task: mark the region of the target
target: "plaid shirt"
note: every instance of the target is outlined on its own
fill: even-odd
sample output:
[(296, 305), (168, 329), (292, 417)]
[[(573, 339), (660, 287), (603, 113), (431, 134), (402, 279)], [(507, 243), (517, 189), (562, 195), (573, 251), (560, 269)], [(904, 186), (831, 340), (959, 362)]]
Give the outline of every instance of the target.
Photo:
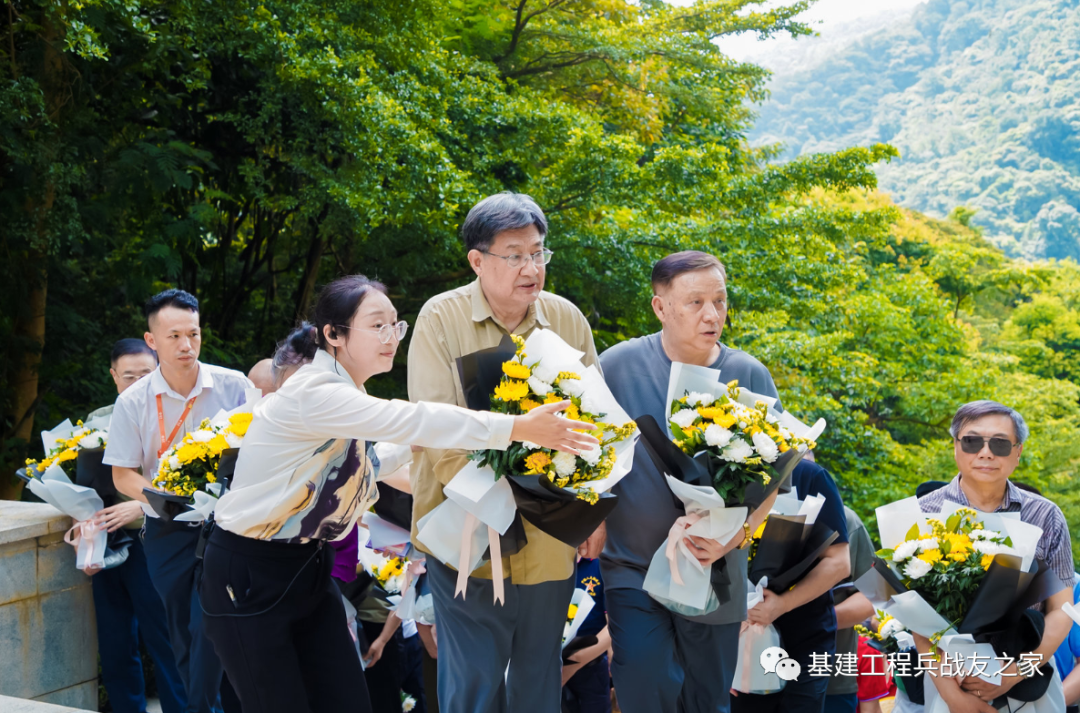
[[(1072, 549), (1067, 523), (1059, 507), (1045, 497), (1020, 489), (1007, 479), (1005, 497), (995, 512), (1019, 512), (1022, 521), (1040, 527), (1043, 532), (1036, 549), (1036, 559), (1044, 560), (1058, 575), (1067, 586), (1071, 587), (1074, 580)], [(957, 475), (945, 486), (919, 499), (919, 505), (924, 512), (938, 512), (945, 499), (972, 508), (960, 485), (961, 476)]]

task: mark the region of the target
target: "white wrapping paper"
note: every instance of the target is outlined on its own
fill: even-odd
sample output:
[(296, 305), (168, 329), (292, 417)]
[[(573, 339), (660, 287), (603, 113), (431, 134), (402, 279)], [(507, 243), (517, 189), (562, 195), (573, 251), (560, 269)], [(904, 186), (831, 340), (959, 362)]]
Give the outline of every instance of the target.
[(563, 638), (561, 648), (563, 649), (576, 637), (578, 632), (591, 611), (595, 607), (595, 603), (593, 599), (585, 590), (579, 589), (575, 589), (570, 603), (578, 607), (577, 611), (573, 620), (564, 625)]
[(76, 567), (83, 570), (103, 568), (107, 545), (107, 531), (93, 522), (93, 516), (104, 507), (102, 499), (93, 489), (73, 484), (61, 467), (53, 463), (39, 478), (32, 479), (26, 486), (37, 496), (73, 519), (76, 525), (71, 530), (76, 533)]

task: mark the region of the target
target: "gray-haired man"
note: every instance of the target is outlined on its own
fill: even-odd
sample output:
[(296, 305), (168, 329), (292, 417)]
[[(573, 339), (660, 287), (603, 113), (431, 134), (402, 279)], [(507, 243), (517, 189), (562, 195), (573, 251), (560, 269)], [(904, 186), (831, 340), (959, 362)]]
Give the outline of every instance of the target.
[[(984, 512), (1019, 512), (1021, 520), (1040, 527), (1043, 533), (1036, 550), (1036, 558), (1047, 562), (1067, 587), (1044, 602), (1045, 628), (1041, 644), (1033, 652), (1048, 662), (1067, 635), (1073, 622), (1061, 607), (1071, 602), (1073, 581), (1073, 559), (1067, 524), (1059, 507), (1045, 498), (1017, 487), (1008, 479), (1017, 467), (1029, 430), (1022, 416), (1015, 410), (997, 402), (982, 400), (963, 405), (953, 417), (950, 432), (954, 439), (954, 457), (959, 473), (945, 486), (918, 499), (923, 512), (938, 512), (945, 499)], [(1000, 685), (995, 686), (977, 677), (970, 677), (960, 680), (944, 677), (931, 678), (950, 710), (996, 713), (989, 702), (1006, 693), (1025, 678), (1017, 675), (1015, 662), (1008, 667)], [(930, 649), (926, 639), (919, 642), (921, 652)]]
[[(551, 712), (560, 710), (561, 673), (560, 648), (562, 630), (573, 589), (574, 549), (524, 523), (528, 543), (515, 555), (503, 558), (506, 604), (494, 605), (490, 564), (472, 572), (464, 600), (454, 598), (455, 572), (430, 556), (427, 564), (437, 618), (439, 707), (445, 713)], [(591, 329), (582, 313), (569, 301), (542, 290), (551, 253), (544, 245), (548, 225), (542, 211), (529, 196), (502, 192), (482, 200), (471, 209), (461, 229), (470, 266), (478, 277), (474, 282), (434, 297), (424, 305), (417, 320), (409, 350), (409, 399), (467, 405), (455, 366), (456, 358), (498, 345), (506, 333), (526, 337), (537, 328), (551, 329), (570, 345), (583, 353), (586, 367), (597, 360)], [(417, 455), (412, 471), (414, 544), (425, 550), (415, 537), (416, 522), (444, 500), (443, 489), (466, 463), (465, 451), (426, 449)], [(585, 556), (596, 557), (602, 547), (602, 532), (578, 548)]]

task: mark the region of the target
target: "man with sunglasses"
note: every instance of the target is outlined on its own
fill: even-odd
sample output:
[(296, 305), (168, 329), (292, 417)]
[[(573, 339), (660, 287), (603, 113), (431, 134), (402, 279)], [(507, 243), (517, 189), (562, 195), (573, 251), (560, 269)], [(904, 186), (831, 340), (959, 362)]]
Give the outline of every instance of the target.
[[(1022, 490), (1008, 479), (1017, 467), (1029, 430), (1022, 416), (1013, 409), (993, 401), (983, 400), (964, 404), (953, 417), (950, 432), (954, 439), (954, 457), (959, 473), (945, 486), (918, 499), (923, 512), (938, 512), (945, 500), (986, 512), (1019, 512), (1021, 520), (1040, 527), (1043, 533), (1036, 550), (1036, 558), (1045, 561), (1067, 586), (1041, 604), (1045, 618), (1045, 628), (1041, 643), (1034, 652), (1048, 662), (1069, 631), (1072, 621), (1061, 607), (1070, 601), (1073, 581), (1073, 559), (1067, 524), (1059, 507), (1040, 495)], [(951, 711), (996, 713), (990, 702), (1004, 694), (1023, 679), (1017, 672), (1015, 663), (1007, 667), (999, 687), (975, 677), (961, 679), (934, 677), (933, 682)]]
[[(465, 600), (454, 597), (455, 571), (430, 556), (427, 560), (428, 579), (433, 593), (438, 632), (438, 696), (441, 713), (549, 713), (560, 709), (561, 681), (560, 643), (563, 626), (573, 589), (574, 550), (525, 522), (527, 544), (517, 553), (503, 559), (505, 604), (493, 604), (492, 568), (487, 564), (470, 574)], [(469, 265), (478, 278), (472, 283), (433, 297), (421, 308), (409, 347), (409, 399), (466, 405), (455, 359), (499, 344), (506, 334), (526, 336), (538, 328), (554, 330), (566, 343), (584, 353), (583, 362), (588, 366), (598, 361), (591, 330), (583, 314), (569, 301), (543, 290), (547, 265), (553, 253), (544, 247), (548, 224), (542, 210), (529, 196), (505, 192), (485, 198), (469, 211), (461, 230)], [(413, 543), (421, 550), (426, 549), (416, 539), (416, 522), (444, 500), (443, 489), (466, 463), (465, 451), (426, 449), (416, 455), (411, 475), (414, 498)], [(595, 558), (603, 546), (601, 532), (580, 547), (583, 556)]]

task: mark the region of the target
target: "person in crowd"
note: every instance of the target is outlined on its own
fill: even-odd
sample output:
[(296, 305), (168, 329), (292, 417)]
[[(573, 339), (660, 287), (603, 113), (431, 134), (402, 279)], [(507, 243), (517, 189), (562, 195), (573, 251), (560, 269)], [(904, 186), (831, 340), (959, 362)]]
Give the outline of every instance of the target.
[[(1080, 713), (1080, 666), (1076, 666), (1080, 658), (1080, 624), (1073, 622), (1067, 636), (1055, 653), (1056, 666), (1063, 681), (1064, 695), (1068, 713)], [(1080, 575), (1074, 576), (1073, 599), (1074, 604), (1080, 604)]]
[[(102, 679), (114, 713), (145, 713), (147, 705), (142, 661), (139, 650), (139, 635), (153, 659), (158, 693), (163, 713), (183, 713), (186, 706), (183, 685), (172, 650), (164, 607), (151, 582), (143, 546), (138, 533), (143, 523), (143, 511), (139, 502), (121, 496), (124, 500), (95, 513), (95, 519), (111, 533), (119, 529), (129, 530), (131, 535), (127, 559), (118, 566), (97, 572), (91, 580), (94, 601)], [(156, 355), (142, 339), (120, 339), (112, 348), (110, 373), (120, 394), (156, 368)], [(111, 415), (111, 405), (95, 412), (86, 419)]]
[[(1073, 622), (1061, 608), (1071, 600), (1074, 574), (1072, 553), (1067, 524), (1059, 507), (1042, 496), (1023, 490), (1011, 481), (1010, 477), (1017, 467), (1029, 430), (1022, 416), (1014, 409), (994, 401), (983, 400), (966, 403), (958, 409), (951, 422), (950, 433), (954, 440), (954, 457), (959, 473), (946, 485), (918, 499), (923, 512), (937, 512), (946, 500), (984, 512), (1019, 512), (1021, 520), (1040, 527), (1043, 533), (1036, 549), (1036, 558), (1045, 561), (1067, 587), (1042, 603), (1045, 627), (1041, 643), (1032, 653), (1048, 661), (1069, 633)], [(1014, 661), (1006, 668), (1000, 685), (995, 685), (976, 677), (956, 678), (933, 676), (929, 678), (952, 712), (996, 713), (990, 703), (1022, 680)], [(930, 642), (917, 634), (915, 638), (920, 652), (930, 651)]]
[[(560, 637), (573, 588), (574, 550), (525, 522), (527, 544), (517, 553), (504, 558), (506, 603), (494, 604), (490, 563), (471, 573), (464, 600), (454, 598), (456, 574), (452, 568), (428, 556), (427, 569), (434, 600), (438, 631), (438, 700), (443, 713), (524, 713), (557, 711), (560, 699)], [(551, 329), (580, 353), (586, 367), (597, 361), (591, 328), (581, 311), (565, 299), (543, 290), (551, 251), (544, 246), (548, 225), (542, 210), (529, 196), (502, 192), (483, 199), (469, 211), (461, 230), (469, 265), (478, 278), (472, 283), (433, 297), (421, 309), (410, 347), (408, 381), (410, 400), (466, 405), (454, 362), (459, 357), (497, 346), (507, 334), (527, 338), (536, 328)], [(467, 462), (463, 450), (427, 449), (416, 456), (413, 469), (414, 545), (427, 552), (416, 539), (415, 523), (444, 500), (443, 488)], [(595, 557), (603, 537), (602, 528), (582, 546), (586, 556)]]
[(275, 391), (277, 387), (274, 382), (272, 367), (273, 359), (268, 358), (259, 360), (248, 372), (248, 378), (257, 389), (258, 387), (264, 396)]
[[(739, 631), (746, 614), (747, 552), (751, 536), (769, 512), (776, 496), (772, 496), (751, 514), (741, 530), (726, 543), (691, 536), (685, 541), (700, 563), (707, 567), (723, 559), (731, 584), (718, 586), (719, 609), (705, 616), (690, 618), (675, 614), (651, 598), (642, 588), (647, 568), (677, 518), (685, 514), (677, 505), (662, 475), (639, 442), (631, 471), (613, 490), (620, 502), (607, 521), (608, 540), (601, 559), (613, 649), (612, 673), (620, 707), (627, 713), (657, 713), (727, 711), (737, 659)], [(600, 359), (607, 382), (619, 404), (633, 417), (649, 414), (661, 425), (665, 421), (667, 390), (672, 361), (720, 369), (724, 381), (738, 380), (740, 387), (775, 398), (778, 394), (769, 371), (754, 357), (720, 342), (728, 307), (726, 269), (716, 257), (696, 250), (670, 254), (655, 265), (652, 272), (652, 307), (663, 328), (654, 334), (620, 343), (603, 352)]]
[(575, 568), (575, 587), (587, 593), (593, 600), (594, 606), (577, 632), (577, 638), (596, 637), (596, 643), (574, 652), (569, 656), (569, 662), (563, 664), (563, 709), (565, 713), (611, 713), (611, 683), (608, 653), (611, 639), (607, 621), (603, 584), (599, 560), (580, 557)]
[(412, 455), (408, 443), (434, 448), (506, 449), (513, 440), (525, 440), (576, 453), (597, 446), (597, 439), (573, 429), (590, 430), (589, 426), (557, 415), (569, 402), (550, 404), (521, 417), (462, 409), (442, 404), (389, 401), (367, 395), (363, 386), (371, 376), (389, 371), (407, 325), (400, 321), (382, 285), (359, 275), (337, 279), (321, 290), (314, 311), (315, 331), (306, 331), (315, 351), (311, 364), (299, 368), (280, 390), (258, 403), (238, 457), (231, 488), (220, 500), (215, 511), (216, 524), (206, 547), (201, 588), (205, 629), (246, 709), (266, 713), (370, 711), (359, 659), (346, 626), (345, 610), (333, 579), (334, 550), (324, 544), (351, 533), (360, 515), (374, 501), (378, 471), (392, 472)]
[[(150, 374), (136, 382), (119, 396), (113, 414), (103, 463), (111, 465), (117, 491), (135, 500), (146, 502), (143, 492), (156, 472), (160, 455), (176, 440), (222, 409), (230, 410), (246, 402), (245, 389), (252, 385), (240, 372), (200, 362), (201, 334), (197, 299), (185, 291), (170, 288), (149, 299), (145, 309), (149, 329), (144, 340), (157, 354), (161, 364)], [(222, 666), (202, 631), (202, 612), (196, 587), (198, 563), (195, 553), (201, 528), (196, 524), (165, 522), (157, 518), (146, 518), (144, 543), (147, 564), (154, 586), (164, 603), (172, 647), (186, 694), (188, 712), (201, 713), (223, 710), (219, 695), (222, 679)], [(226, 686), (223, 695), (227, 709), (236, 710), (234, 699)]]
[[(110, 357), (110, 367), (109, 372), (119, 394), (144, 376), (150, 374), (157, 366), (157, 355), (144, 340), (135, 338), (126, 338), (117, 341), (113, 346)], [(114, 402), (88, 413), (86, 422), (110, 418), (114, 408)]]
[[(853, 627), (864, 622), (874, 616), (874, 607), (864, 594), (857, 590), (852, 583), (872, 568), (875, 549), (863, 522), (853, 510), (845, 505), (844, 512), (848, 534), (849, 554), (852, 575), (833, 589), (836, 621), (836, 656), (857, 656), (859, 651), (859, 638)], [(851, 676), (831, 676), (828, 680), (824, 709), (824, 713), (859, 713), (858, 678)]]
[(739, 693), (731, 705), (734, 713), (780, 712), (791, 713), (819, 713), (823, 710), (829, 677), (811, 675), (812, 654), (827, 655), (829, 660), (835, 659), (837, 623), (831, 589), (851, 574), (847, 526), (842, 498), (829, 472), (813, 461), (805, 459), (792, 470), (791, 485), (800, 498), (818, 494), (826, 498), (817, 520), (839, 535), (797, 585), (779, 594), (764, 588), (764, 600), (748, 611), (748, 623), (763, 626), (774, 624), (788, 656), (800, 664), (801, 672), (795, 680), (786, 682), (781, 691), (770, 695)]
[(870, 646), (867, 638), (859, 636), (857, 654), (857, 683), (858, 713), (882, 713), (882, 700), (895, 695), (898, 688), (889, 671), (885, 656)]

